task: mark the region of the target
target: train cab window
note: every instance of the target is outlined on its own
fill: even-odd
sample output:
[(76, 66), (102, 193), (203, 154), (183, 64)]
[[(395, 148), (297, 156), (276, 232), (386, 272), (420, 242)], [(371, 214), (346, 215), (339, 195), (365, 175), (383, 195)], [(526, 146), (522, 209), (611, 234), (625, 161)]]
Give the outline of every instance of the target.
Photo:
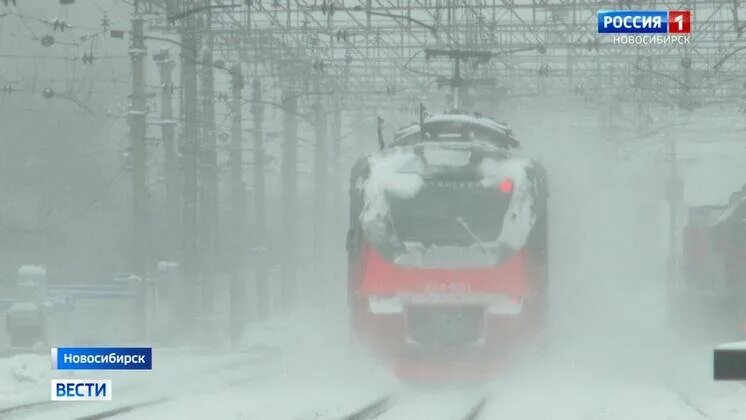
[(457, 188), (444, 188), (436, 187), (424, 188), (414, 197), (406, 199), (390, 198), (391, 220), (398, 239), (402, 241), (420, 242), (426, 245), (458, 245), (467, 246), (473, 244), (477, 240), (484, 242), (492, 242), (496, 240), (500, 232), (503, 216), (509, 203), (504, 197), (492, 190), (479, 187), (463, 187)]

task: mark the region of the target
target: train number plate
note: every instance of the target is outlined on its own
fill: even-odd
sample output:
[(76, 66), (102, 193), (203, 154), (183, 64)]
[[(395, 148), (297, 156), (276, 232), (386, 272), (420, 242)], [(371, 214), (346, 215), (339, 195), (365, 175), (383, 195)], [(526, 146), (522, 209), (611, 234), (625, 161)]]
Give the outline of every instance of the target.
[(427, 283), (425, 286), (425, 293), (467, 293), (471, 292), (471, 285), (467, 283), (453, 283), (442, 282), (438, 283)]

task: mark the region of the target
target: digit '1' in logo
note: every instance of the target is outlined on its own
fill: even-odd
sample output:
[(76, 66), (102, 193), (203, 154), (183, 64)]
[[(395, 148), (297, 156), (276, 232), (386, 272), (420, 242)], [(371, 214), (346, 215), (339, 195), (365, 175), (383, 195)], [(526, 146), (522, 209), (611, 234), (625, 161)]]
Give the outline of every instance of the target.
[(670, 10), (668, 14), (668, 34), (687, 34), (691, 33), (691, 10)]

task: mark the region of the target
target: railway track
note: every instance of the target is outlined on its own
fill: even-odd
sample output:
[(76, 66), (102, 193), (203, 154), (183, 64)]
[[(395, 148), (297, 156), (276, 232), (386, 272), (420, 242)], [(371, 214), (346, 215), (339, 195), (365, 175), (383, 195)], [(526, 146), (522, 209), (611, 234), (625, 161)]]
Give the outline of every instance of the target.
[[(98, 420), (111, 418), (119, 415), (154, 406), (190, 397), (199, 393), (197, 392), (193, 393), (189, 393), (172, 396), (165, 396), (135, 403), (126, 405), (108, 410), (75, 418), (75, 420)], [(272, 373), (264, 373), (236, 379), (227, 381), (221, 386), (216, 387), (209, 392), (221, 391), (252, 382), (272, 376)]]
[(467, 413), (461, 420), (474, 420), (478, 419), (482, 411), (488, 400), (488, 397), (482, 397)]
[(384, 396), (342, 418), (342, 420), (362, 420), (375, 419), (390, 409), (393, 405), (393, 400), (391, 396)]
[(50, 406), (57, 401), (45, 400), (41, 401), (30, 402), (8, 407), (0, 409), (0, 418), (3, 418), (8, 415), (13, 415), (39, 407)]
[[(388, 395), (377, 399), (355, 411), (341, 418), (341, 420), (367, 420), (379, 418), (390, 410), (395, 407), (395, 401), (393, 397)], [(475, 420), (479, 419), (483, 409), (488, 401), (488, 397), (482, 397), (476, 401), (476, 403), (472, 405), (463, 417), (459, 417), (459, 420)]]
[(711, 418), (706, 411), (705, 411), (700, 407), (693, 402), (688, 396), (680, 392), (676, 392), (676, 394), (681, 401), (688, 407), (692, 410), (696, 412), (701, 418), (705, 419), (709, 419)]
[(140, 409), (156, 405), (165, 403), (174, 399), (171, 397), (164, 397), (124, 406), (77, 418), (76, 420), (96, 420), (110, 418), (122, 414), (131, 412)]

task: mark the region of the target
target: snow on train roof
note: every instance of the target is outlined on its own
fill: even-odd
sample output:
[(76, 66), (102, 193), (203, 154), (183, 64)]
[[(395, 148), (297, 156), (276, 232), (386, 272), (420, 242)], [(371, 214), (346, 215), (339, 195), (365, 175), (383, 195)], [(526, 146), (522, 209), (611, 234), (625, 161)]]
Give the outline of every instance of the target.
[(426, 123), (430, 122), (449, 121), (460, 122), (480, 125), (501, 132), (505, 134), (509, 134), (511, 130), (506, 124), (498, 122), (490, 118), (481, 116), (465, 114), (436, 114), (425, 120)]
[[(472, 125), (481, 127), (487, 130), (493, 131), (497, 134), (508, 138), (512, 138), (512, 130), (506, 124), (498, 122), (490, 118), (477, 115), (461, 114), (436, 114), (425, 118), (424, 125), (427, 126), (433, 124), (450, 122), (455, 123), (460, 123), (463, 125)], [(395, 137), (394, 144), (407, 137), (420, 132), (420, 127), (417, 123), (401, 129), (395, 133)]]
[(743, 342), (736, 342), (724, 343), (716, 346), (715, 348), (716, 350), (737, 351), (746, 351), (746, 341), (741, 341)]

